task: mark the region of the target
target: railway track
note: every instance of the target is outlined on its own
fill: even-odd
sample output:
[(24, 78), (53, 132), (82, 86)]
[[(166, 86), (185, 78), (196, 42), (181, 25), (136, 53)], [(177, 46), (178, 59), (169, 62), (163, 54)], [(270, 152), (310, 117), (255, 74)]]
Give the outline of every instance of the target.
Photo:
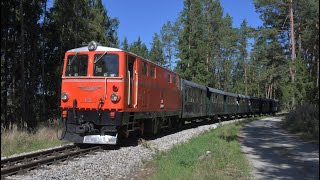
[(78, 157), (91, 153), (96, 152), (101, 150), (101, 146), (93, 146), (85, 148), (81, 148), (75, 145), (70, 145), (62, 147), (61, 147), (44, 151), (29, 154), (10, 158), (8, 158), (1, 160), (1, 179), (7, 176), (18, 174), (27, 172), (27, 171), (41, 167), (43, 165), (48, 165), (57, 163), (65, 160), (74, 159), (72, 158)]
[[(94, 146), (84, 147), (80, 147), (76, 145), (69, 145), (57, 148), (39, 152), (8, 158), (1, 160), (1, 179), (7, 176), (23, 173), (34, 169), (39, 168), (43, 165), (48, 165), (57, 163), (62, 161), (71, 159), (95, 152), (105, 149), (98, 145)], [(189, 123), (191, 124), (186, 124), (184, 130), (193, 127), (196, 123)], [(132, 141), (124, 141), (124, 144), (121, 144), (124, 146), (132, 144)], [(168, 131), (158, 136), (162, 136), (166, 134), (170, 134), (176, 131)], [(288, 113), (284, 112), (282, 113), (278, 113), (274, 116), (283, 116)], [(200, 125), (199, 123), (195, 125)]]

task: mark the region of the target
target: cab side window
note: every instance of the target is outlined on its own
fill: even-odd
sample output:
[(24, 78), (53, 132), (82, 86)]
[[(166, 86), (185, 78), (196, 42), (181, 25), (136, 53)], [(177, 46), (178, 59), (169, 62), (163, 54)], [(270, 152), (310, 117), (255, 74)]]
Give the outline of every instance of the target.
[(150, 69), (150, 76), (155, 79), (156, 78), (155, 73), (155, 66), (151, 66)]
[(146, 62), (142, 62), (142, 73), (143, 75), (147, 75), (147, 63)]

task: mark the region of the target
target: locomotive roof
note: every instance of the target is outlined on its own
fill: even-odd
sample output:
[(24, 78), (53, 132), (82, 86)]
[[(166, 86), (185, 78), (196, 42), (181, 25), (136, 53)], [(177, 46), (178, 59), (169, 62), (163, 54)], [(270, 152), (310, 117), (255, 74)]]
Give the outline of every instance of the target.
[[(138, 57), (153, 64), (169, 71), (176, 74), (179, 74), (175, 72), (174, 71), (159, 65), (149, 60), (138, 55), (131, 52), (126, 51), (121, 49), (109, 47), (98, 45), (96, 50), (94, 51), (111, 51), (118, 52), (116, 51), (121, 52), (125, 52)], [(88, 51), (88, 46), (84, 46), (84, 47), (77, 48), (68, 50), (67, 52), (88, 52), (89, 50)]]
[(209, 87), (208, 86), (209, 91), (215, 93), (221, 94), (225, 95), (225, 92), (221, 90), (216, 89)]
[(206, 90), (206, 87), (193, 82), (183, 79), (185, 83), (186, 84), (190, 86), (198, 88), (204, 90)]
[[(123, 51), (123, 50), (116, 48), (107, 47), (103, 46), (97, 46), (97, 49), (94, 51)], [(66, 51), (68, 52), (82, 52), (89, 51), (88, 48), (88, 46), (84, 46), (84, 47), (77, 48)]]

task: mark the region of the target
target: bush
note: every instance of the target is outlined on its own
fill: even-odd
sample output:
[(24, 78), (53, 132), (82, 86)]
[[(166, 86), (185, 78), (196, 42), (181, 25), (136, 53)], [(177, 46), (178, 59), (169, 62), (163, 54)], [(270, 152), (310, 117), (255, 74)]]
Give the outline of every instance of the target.
[(295, 107), (294, 109), (290, 111), (283, 122), (283, 124), (284, 128), (288, 130), (289, 132), (301, 134), (304, 138), (316, 140), (318, 143), (319, 141), (319, 106), (317, 105), (305, 104), (304, 105), (300, 105)]

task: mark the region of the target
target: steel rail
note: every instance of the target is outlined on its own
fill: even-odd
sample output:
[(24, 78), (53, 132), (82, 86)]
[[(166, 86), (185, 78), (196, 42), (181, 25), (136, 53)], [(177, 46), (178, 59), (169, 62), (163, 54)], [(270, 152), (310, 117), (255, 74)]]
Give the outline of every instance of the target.
[(13, 157), (8, 158), (1, 160), (1, 168), (6, 165), (9, 164), (13, 164), (18, 163), (22, 161), (31, 160), (35, 158), (37, 158), (43, 156), (49, 155), (56, 152), (60, 152), (66, 150), (71, 149), (76, 147), (76, 145), (68, 145), (66, 146), (60, 147), (43, 151), (32, 153), (24, 155)]
[[(96, 146), (87, 148), (85, 149), (81, 149), (76, 146), (72, 146), (74, 147), (64, 148), (58, 148), (61, 150), (59, 151), (53, 149), (50, 153), (45, 154), (47, 155), (43, 155), (39, 152), (35, 153), (39, 156), (30, 158), (33, 154), (28, 154), (29, 158), (24, 158), (24, 156), (14, 157), (14, 158), (19, 160), (17, 161), (12, 161), (5, 159), (7, 163), (3, 165), (1, 160), (1, 178), (7, 176), (16, 174), (20, 172), (25, 172), (33, 169), (38, 168), (42, 165), (47, 165), (59, 162), (65, 160), (73, 158), (82, 156), (86, 154), (98, 151), (101, 149), (100, 146)], [(10, 159), (12, 158), (7, 158)]]

